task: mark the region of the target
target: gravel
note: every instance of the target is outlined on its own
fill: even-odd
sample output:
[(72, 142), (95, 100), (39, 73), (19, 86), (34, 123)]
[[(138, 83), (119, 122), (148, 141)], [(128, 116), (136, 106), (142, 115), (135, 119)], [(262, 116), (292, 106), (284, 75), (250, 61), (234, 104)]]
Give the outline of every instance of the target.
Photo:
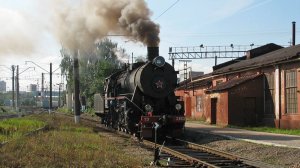
[(231, 140), (225, 137), (204, 133), (201, 134), (190, 131), (186, 131), (186, 140), (210, 147), (216, 149), (230, 153), (239, 156), (253, 160), (261, 161), (262, 162), (273, 165), (275, 167), (300, 168), (300, 151), (299, 149), (280, 147), (266, 145), (253, 143), (244, 141), (236, 140)]
[[(236, 155), (240, 157), (246, 158), (252, 160), (260, 161), (268, 164), (272, 167), (289, 168), (300, 168), (300, 149), (281, 147), (272, 146), (268, 145), (260, 144), (238, 140), (232, 140), (222, 136), (214, 135), (206, 133), (196, 133), (192, 131), (186, 130), (185, 135), (185, 140), (206, 146)], [(126, 152), (131, 153), (133, 157), (144, 156), (144, 164), (147, 165), (152, 159), (153, 155), (151, 151), (141, 148), (138, 144), (131, 141), (128, 145)]]

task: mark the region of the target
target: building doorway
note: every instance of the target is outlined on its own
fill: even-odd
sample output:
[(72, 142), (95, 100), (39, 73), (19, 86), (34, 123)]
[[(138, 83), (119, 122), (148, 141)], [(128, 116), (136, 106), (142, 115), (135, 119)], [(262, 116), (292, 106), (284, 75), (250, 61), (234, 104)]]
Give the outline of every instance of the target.
[(256, 104), (256, 98), (254, 97), (247, 97), (246, 99), (245, 97), (244, 110), (244, 123), (246, 126), (255, 125), (257, 121)]
[(216, 124), (217, 114), (217, 98), (211, 98), (211, 124)]

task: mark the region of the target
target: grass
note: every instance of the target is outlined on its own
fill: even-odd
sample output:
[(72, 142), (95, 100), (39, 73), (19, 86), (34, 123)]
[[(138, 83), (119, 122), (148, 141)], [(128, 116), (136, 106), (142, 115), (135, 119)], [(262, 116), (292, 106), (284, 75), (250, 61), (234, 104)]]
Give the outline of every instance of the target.
[(189, 122), (197, 123), (208, 124), (206, 122), (206, 118), (204, 117), (197, 118), (191, 117), (186, 117), (186, 121)]
[[(254, 127), (246, 127), (230, 125), (226, 127), (233, 128), (235, 128), (248, 130), (262, 132), (274, 133), (278, 134), (295, 135), (300, 135), (300, 129), (282, 129), (271, 127), (262, 126)], [(201, 118), (197, 119), (189, 117), (189, 118), (185, 119), (187, 120), (187, 122), (198, 123), (205, 124), (209, 124), (207, 123), (206, 123), (204, 118)]]
[(33, 131), (37, 129), (45, 126), (47, 124), (44, 122), (32, 119), (22, 118), (12, 118), (14, 119), (0, 120), (0, 143), (3, 142), (11, 140), (21, 136), (28, 132)]
[(69, 109), (65, 107), (60, 107), (62, 108), (58, 108), (57, 111), (58, 112), (63, 113), (72, 114), (72, 110)]
[(47, 115), (43, 115), (36, 115), (30, 116), (30, 119), (35, 119), (43, 121), (50, 125), (51, 130), (46, 132), (42, 132), (30, 137), (23, 137), (11, 142), (0, 148), (0, 167), (106, 167), (110, 168), (121, 167), (144, 167), (146, 164), (145, 160), (149, 161), (143, 153), (135, 152), (131, 150), (138, 151), (136, 146), (132, 146), (132, 141), (125, 139), (115, 138), (111, 136), (107, 136), (104, 132), (96, 132), (93, 124), (81, 122), (80, 124), (75, 124), (73, 120), (56, 114)]
[(275, 133), (279, 134), (296, 135), (300, 135), (300, 130), (298, 129), (281, 129), (270, 127), (263, 127), (265, 126), (259, 127), (240, 127), (234, 126), (230, 126), (228, 127), (235, 128), (244, 129), (254, 131), (262, 132)]

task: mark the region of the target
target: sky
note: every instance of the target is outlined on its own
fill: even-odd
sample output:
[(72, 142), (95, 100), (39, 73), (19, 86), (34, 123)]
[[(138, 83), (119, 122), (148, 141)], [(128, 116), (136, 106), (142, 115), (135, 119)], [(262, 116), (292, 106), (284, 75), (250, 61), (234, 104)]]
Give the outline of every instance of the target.
[[(300, 31), (300, 14), (299, 10), (300, 0), (189, 0), (145, 0), (152, 14), (151, 19), (160, 26), (160, 55), (165, 57), (168, 62), (171, 62), (168, 55), (169, 47), (197, 46), (201, 45), (210, 46), (251, 45), (249, 44), (262, 45), (269, 43), (274, 43), (285, 46), (289, 46), (292, 36), (292, 22), (296, 21), (296, 44), (300, 43), (299, 35)], [(41, 73), (47, 73), (44, 69), (48, 70), (51, 61), (53, 64), (53, 71), (59, 67), (61, 42), (55, 38), (53, 34), (49, 31), (49, 25), (54, 25), (52, 21), (47, 14), (53, 9), (47, 5), (46, 0), (0, 0), (0, 71), (1, 69), (0, 79), (7, 82), (7, 89), (11, 91), (11, 85), (10, 81), (11, 75), (10, 65), (19, 65), (20, 69), (20, 90), (27, 90), (28, 84), (31, 83), (40, 85), (41, 81)], [(109, 37), (114, 41), (118, 43), (120, 47), (124, 48), (129, 54), (133, 53), (134, 56), (146, 56), (146, 48), (142, 43), (136, 42), (120, 37)], [(206, 59), (193, 60), (188, 64), (193, 70), (207, 73), (211, 72), (214, 64), (214, 60)], [(54, 84), (59, 83), (61, 80), (59, 75), (54, 75)], [(175, 69), (181, 69), (183, 65), (177, 61), (175, 63)], [(229, 60), (219, 58), (218, 63)], [(54, 86), (54, 90), (59, 88)], [(61, 72), (57, 69), (56, 73)], [(77, 2), (81, 0), (72, 0)]]

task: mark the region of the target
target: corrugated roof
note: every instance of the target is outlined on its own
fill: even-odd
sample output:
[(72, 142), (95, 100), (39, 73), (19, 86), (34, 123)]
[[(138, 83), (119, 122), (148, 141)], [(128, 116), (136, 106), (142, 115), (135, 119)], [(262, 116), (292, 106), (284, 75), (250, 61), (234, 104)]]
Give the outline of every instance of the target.
[(256, 48), (250, 49), (252, 50), (247, 51), (247, 55), (234, 59), (230, 61), (225, 62), (217, 65), (213, 66), (213, 71), (215, 71), (222, 68), (230, 65), (247, 59), (247, 57), (248, 53), (251, 58), (257, 57), (270, 52), (283, 48), (282, 46), (277, 45), (273, 43), (270, 43)]
[(226, 90), (232, 88), (245, 82), (256, 78), (260, 76), (262, 76), (262, 74), (256, 74), (254, 75), (248, 76), (244, 76), (239, 78), (235, 78), (230, 80), (226, 82), (221, 83), (214, 87), (207, 90), (206, 92), (212, 93), (210, 92), (216, 92)]
[(284, 61), (292, 59), (300, 56), (300, 45), (297, 45), (293, 46), (276, 50), (260, 56), (250, 59), (244, 60), (240, 62), (226, 66), (217, 70), (212, 73), (213, 75), (217, 74), (228, 73), (253, 67), (261, 67), (279, 63)]

